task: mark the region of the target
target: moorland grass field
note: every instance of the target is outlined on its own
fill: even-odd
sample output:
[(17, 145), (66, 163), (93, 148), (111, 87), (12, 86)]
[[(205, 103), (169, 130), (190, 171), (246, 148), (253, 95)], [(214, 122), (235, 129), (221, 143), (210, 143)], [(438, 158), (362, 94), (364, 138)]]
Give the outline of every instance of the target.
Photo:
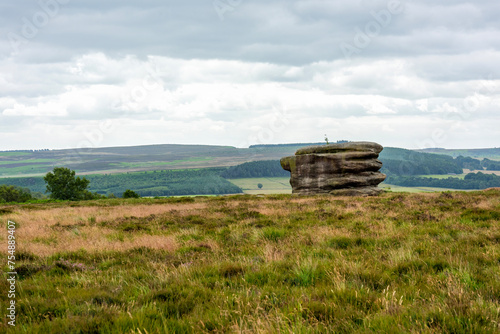
[[(500, 191), (493, 190), (484, 192), (402, 193), (386, 193), (378, 197), (364, 198), (280, 195), (119, 200), (115, 199), (82, 202), (6, 205), (0, 206), (0, 216), (5, 228), (8, 219), (16, 223), (16, 327), (10, 327), (4, 315), (0, 331), (12, 333), (347, 333), (492, 333), (500, 332)], [(8, 282), (3, 279), (0, 284), (2, 312), (6, 313)], [(4, 227), (0, 240), (5, 265), (7, 261), (7, 231)]]

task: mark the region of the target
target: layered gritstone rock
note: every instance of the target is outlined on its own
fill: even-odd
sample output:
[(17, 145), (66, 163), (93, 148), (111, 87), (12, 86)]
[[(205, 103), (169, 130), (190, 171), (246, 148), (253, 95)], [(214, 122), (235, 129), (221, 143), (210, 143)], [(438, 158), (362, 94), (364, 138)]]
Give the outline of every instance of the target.
[(291, 175), (290, 183), (294, 193), (307, 195), (316, 194), (329, 194), (355, 196), (359, 195), (363, 196), (380, 194), (381, 190), (376, 186), (385, 180), (386, 176), (379, 171), (383, 164), (377, 159), (383, 148), (380, 144), (369, 142), (349, 142), (340, 144), (332, 144), (320, 146), (311, 146), (297, 150), (294, 156), (285, 157), (281, 159), (281, 166), (286, 170), (290, 171)]

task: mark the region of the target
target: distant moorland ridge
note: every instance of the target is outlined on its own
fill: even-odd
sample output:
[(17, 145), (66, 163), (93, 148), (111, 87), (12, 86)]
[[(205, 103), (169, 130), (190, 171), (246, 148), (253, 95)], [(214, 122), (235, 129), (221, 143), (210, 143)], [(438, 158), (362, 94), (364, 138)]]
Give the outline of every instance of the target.
[[(72, 169), (81, 174), (96, 174), (175, 169), (219, 167), (235, 166), (246, 162), (266, 160), (278, 160), (285, 156), (294, 154), (297, 149), (306, 146), (323, 144), (325, 143), (296, 143), (290, 144), (255, 145), (245, 148), (238, 148), (230, 146), (196, 145), (167, 144), (159, 145), (76, 149), (54, 150), (44, 150), (0, 151), (0, 177), (39, 176), (43, 175), (55, 167), (64, 166)], [(500, 160), (500, 148), (469, 150), (459, 150), (429, 149), (421, 152), (434, 154), (419, 155), (415, 151), (386, 147), (380, 156), (381, 160), (418, 160), (423, 157), (427, 160), (434, 160), (438, 152), (443, 160), (445, 156), (457, 157), (461, 155), (465, 157)], [(390, 161), (385, 164), (389, 168)]]
[[(105, 195), (113, 194), (119, 195), (127, 189), (133, 189), (143, 196), (160, 196), (239, 193), (243, 191), (224, 179), (289, 177), (289, 173), (280, 168), (279, 159), (292, 155), (300, 148), (325, 143), (297, 143), (293, 144), (254, 145), (248, 148), (239, 148), (228, 146), (194, 145), (158, 145), (60, 150), (14, 151), (0, 152), (0, 183), (28, 189), (33, 192), (45, 193), (45, 186), (42, 176), (56, 167), (67, 167), (90, 179), (90, 190)], [(426, 187), (460, 189), (480, 189), (499, 186), (500, 177), (492, 174), (500, 174), (500, 149), (492, 149), (472, 150), (476, 157), (465, 156), (470, 150), (455, 150), (464, 154), (455, 156), (454, 150), (446, 150), (445, 154), (427, 153), (399, 148), (385, 147), (379, 157), (383, 164), (381, 171), (387, 175), (386, 184), (408, 187)], [(491, 174), (487, 176), (473, 174), (467, 175), (470, 171)]]

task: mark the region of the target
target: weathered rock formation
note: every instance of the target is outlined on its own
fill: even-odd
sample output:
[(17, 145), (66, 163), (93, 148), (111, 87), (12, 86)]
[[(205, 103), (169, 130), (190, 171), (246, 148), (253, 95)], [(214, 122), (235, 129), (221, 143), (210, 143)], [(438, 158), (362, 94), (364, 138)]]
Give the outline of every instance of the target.
[(381, 145), (370, 142), (349, 142), (347, 143), (305, 147), (296, 151), (294, 156), (285, 157), (281, 159), (281, 167), (291, 172), (290, 183), (294, 193), (307, 195), (316, 194), (327, 194), (357, 196), (378, 195), (382, 190), (376, 186), (385, 180), (386, 176), (378, 171), (383, 165), (377, 158), (383, 149)]

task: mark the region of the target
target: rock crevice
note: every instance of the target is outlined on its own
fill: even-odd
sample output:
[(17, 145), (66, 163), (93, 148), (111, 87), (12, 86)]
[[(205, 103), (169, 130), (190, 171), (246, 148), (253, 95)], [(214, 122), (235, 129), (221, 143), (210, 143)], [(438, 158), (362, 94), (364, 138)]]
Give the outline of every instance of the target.
[(377, 159), (383, 148), (380, 144), (369, 142), (349, 142), (347, 143), (305, 147), (297, 150), (294, 156), (285, 157), (281, 159), (281, 166), (286, 170), (290, 171), (291, 175), (290, 183), (294, 193), (307, 195), (316, 194), (359, 195), (376, 195), (383, 191), (376, 186), (385, 180), (386, 176), (379, 171), (383, 163)]

